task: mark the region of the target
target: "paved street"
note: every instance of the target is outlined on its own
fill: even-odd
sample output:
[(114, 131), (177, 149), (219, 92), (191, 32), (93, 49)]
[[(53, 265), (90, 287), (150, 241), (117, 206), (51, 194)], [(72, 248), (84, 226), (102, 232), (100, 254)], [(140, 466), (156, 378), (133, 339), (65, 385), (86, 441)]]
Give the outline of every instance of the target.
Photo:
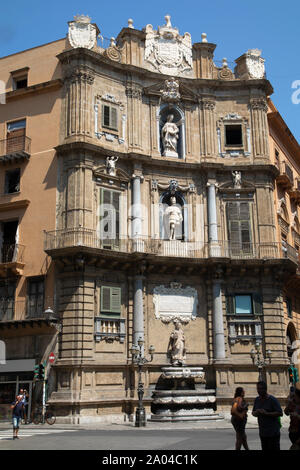
[[(34, 425), (20, 427), (20, 440), (12, 440), (12, 430), (10, 426), (1, 426), (0, 433), (0, 450), (99, 450), (133, 450), (210, 450), (234, 450), (235, 434), (229, 424), (225, 424), (226, 428), (213, 428), (212, 423), (208, 424), (208, 429), (204, 429), (205, 425), (200, 428), (192, 424), (162, 425), (155, 423), (146, 428), (135, 428), (132, 424), (104, 426), (98, 429), (91, 427), (62, 426)], [(253, 450), (260, 450), (260, 443), (257, 428), (247, 430), (249, 447)], [(281, 450), (287, 450), (290, 446), (286, 427), (282, 428)]]

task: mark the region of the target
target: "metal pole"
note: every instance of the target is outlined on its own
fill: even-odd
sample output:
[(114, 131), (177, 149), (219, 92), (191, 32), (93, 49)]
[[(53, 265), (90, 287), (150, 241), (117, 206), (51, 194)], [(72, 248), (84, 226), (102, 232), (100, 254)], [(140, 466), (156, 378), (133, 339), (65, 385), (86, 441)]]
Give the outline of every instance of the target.
[(43, 389), (42, 406), (42, 422), (44, 425), (45, 421), (46, 404), (46, 382), (44, 378), (43, 383)]

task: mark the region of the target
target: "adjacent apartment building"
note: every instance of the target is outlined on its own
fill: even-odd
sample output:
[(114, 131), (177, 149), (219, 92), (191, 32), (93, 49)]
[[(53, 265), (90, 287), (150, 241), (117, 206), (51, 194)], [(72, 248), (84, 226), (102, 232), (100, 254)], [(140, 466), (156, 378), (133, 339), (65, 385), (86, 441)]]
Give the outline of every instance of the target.
[(193, 43), (189, 32), (182, 35), (166, 15), (164, 26), (135, 29), (132, 20), (106, 48), (97, 45), (98, 28), (87, 16), (79, 16), (70, 22), (66, 38), (0, 59), (0, 78), (6, 85), (5, 104), (0, 106), (0, 252), (0, 339), (6, 344), (6, 364), (0, 365), (0, 413), (7, 414), (10, 402), (20, 386), (30, 389), (30, 406), (40, 399), (40, 384), (33, 381), (34, 365), (48, 359), (50, 352), (55, 353), (55, 363), (47, 365), (48, 397), (60, 420), (77, 423), (131, 419), (137, 404), (137, 368), (133, 365), (130, 349), (142, 337), (146, 352), (151, 344), (155, 347), (154, 360), (143, 368), (146, 410), (150, 413), (153, 392), (158, 385), (162, 367), (169, 363), (167, 352), (170, 335), (176, 321), (182, 322), (186, 340), (186, 366), (201, 366), (205, 369), (207, 387), (215, 391), (217, 411), (228, 410), (236, 386), (244, 386), (251, 401), (255, 397), (258, 369), (251, 357), (251, 350), (258, 345), (267, 363), (262, 371), (271, 391), (283, 400), (289, 391), (288, 366), (296, 358), (299, 329), (299, 299), (297, 295), (300, 230), (298, 217), (300, 148), (271, 101), (272, 87), (266, 78), (264, 61), (259, 50), (251, 49), (236, 59), (236, 67), (231, 71), (225, 58), (220, 68), (214, 64), (215, 44), (209, 43), (204, 33), (200, 42)]

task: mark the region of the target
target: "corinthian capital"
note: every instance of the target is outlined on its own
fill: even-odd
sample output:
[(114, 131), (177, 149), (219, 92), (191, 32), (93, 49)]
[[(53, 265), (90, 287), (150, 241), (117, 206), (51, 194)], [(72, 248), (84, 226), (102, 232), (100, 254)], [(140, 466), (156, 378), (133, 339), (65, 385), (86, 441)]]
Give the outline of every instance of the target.
[(250, 106), (251, 110), (261, 110), (265, 112), (267, 112), (268, 108), (268, 106), (265, 98), (252, 98), (250, 101)]
[(131, 85), (127, 85), (126, 90), (126, 94), (129, 98), (133, 98), (140, 99), (142, 98), (142, 88), (137, 85), (129, 84)]
[(211, 99), (203, 99), (202, 101), (203, 109), (206, 109), (212, 111), (215, 109), (215, 105), (216, 105), (215, 101)]

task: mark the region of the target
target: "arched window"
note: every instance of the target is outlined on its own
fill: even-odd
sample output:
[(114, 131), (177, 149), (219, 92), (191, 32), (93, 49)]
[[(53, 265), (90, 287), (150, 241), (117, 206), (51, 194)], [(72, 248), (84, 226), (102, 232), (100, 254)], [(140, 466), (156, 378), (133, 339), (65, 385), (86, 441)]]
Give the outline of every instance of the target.
[(166, 213), (166, 209), (171, 206), (171, 197), (176, 197), (176, 205), (181, 211), (183, 220), (180, 224), (176, 225), (175, 232), (175, 236), (176, 240), (180, 240), (185, 241), (188, 239), (188, 222), (187, 205), (185, 199), (181, 193), (177, 191), (174, 195), (169, 190), (161, 195), (160, 200), (159, 207), (160, 235), (160, 239), (165, 240), (170, 240), (170, 232), (169, 219)]
[(176, 150), (178, 157), (176, 158), (185, 159), (185, 119), (183, 111), (177, 106), (173, 104), (163, 104), (159, 110), (158, 121), (158, 133), (159, 147), (161, 155), (164, 155), (165, 151), (162, 132), (164, 126), (168, 120), (168, 116), (173, 116), (172, 123), (175, 123), (178, 128), (178, 137), (177, 141)]

